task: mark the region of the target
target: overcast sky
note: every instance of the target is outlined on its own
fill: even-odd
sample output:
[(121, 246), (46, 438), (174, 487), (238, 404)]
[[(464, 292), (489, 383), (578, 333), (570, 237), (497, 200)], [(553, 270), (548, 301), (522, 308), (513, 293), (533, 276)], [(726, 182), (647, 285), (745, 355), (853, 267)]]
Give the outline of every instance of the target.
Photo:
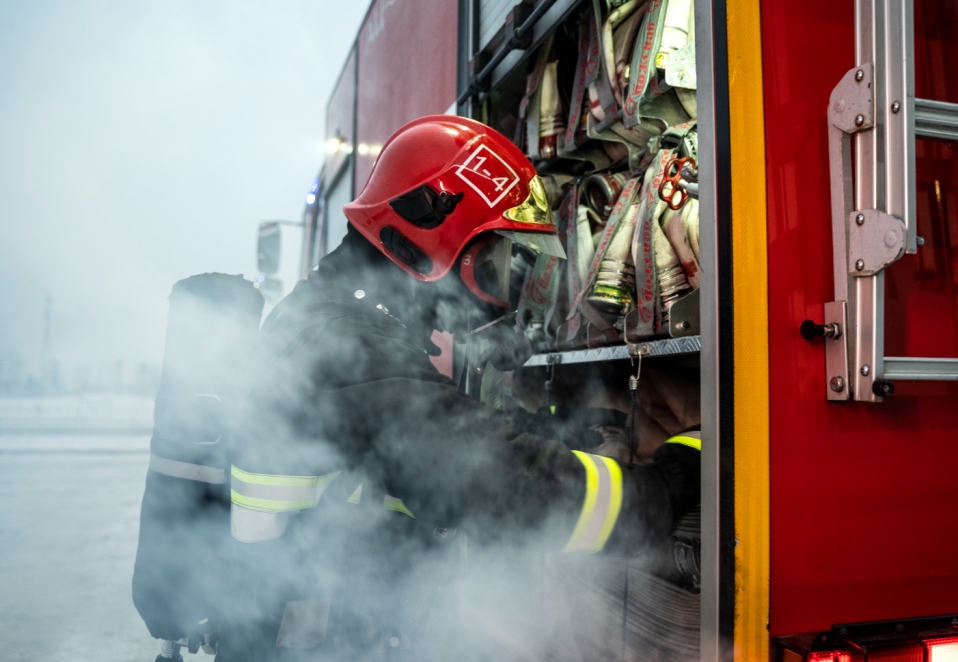
[(45, 295), (53, 296), (51, 354), (67, 367), (79, 361), (122, 360), (160, 362), (168, 294), (174, 281), (206, 270), (255, 276), (255, 230), (260, 219), (299, 219), (310, 184), (323, 161), (324, 106), (368, 5), (367, 1), (294, 0), (250, 2), (217, 0), (0, 1), (0, 283), (0, 357), (19, 353), (28, 363), (39, 360)]

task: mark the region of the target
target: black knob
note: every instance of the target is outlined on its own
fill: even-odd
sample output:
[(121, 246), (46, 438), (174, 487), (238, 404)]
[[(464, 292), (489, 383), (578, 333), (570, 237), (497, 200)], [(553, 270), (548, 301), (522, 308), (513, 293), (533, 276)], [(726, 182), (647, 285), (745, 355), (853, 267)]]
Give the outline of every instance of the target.
[(872, 390), (874, 394), (880, 397), (889, 397), (893, 395), (895, 390), (895, 387), (893, 381), (882, 379), (873, 381), (872, 386)]
[(805, 319), (800, 326), (800, 334), (805, 340), (810, 341), (817, 337), (825, 335), (825, 325), (817, 324), (813, 320)]
[(811, 320), (804, 320), (800, 327), (800, 334), (805, 340), (810, 341), (820, 336), (832, 339), (839, 339), (842, 334), (840, 323), (831, 323), (820, 325)]

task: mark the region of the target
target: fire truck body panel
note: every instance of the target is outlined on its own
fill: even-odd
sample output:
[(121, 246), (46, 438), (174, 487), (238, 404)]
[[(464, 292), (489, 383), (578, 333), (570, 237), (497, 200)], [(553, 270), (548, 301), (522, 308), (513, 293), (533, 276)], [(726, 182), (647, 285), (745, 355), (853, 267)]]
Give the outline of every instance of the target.
[[(796, 3), (762, 2), (768, 219), (770, 468), (771, 603), (769, 628), (772, 635), (828, 629), (832, 624), (958, 612), (958, 528), (956, 522), (958, 447), (958, 384), (951, 382), (897, 382), (895, 395), (879, 403), (827, 402), (823, 343), (808, 343), (797, 332), (804, 319), (822, 320), (823, 303), (834, 299), (826, 114), (832, 88), (854, 64), (854, 4), (840, 2), (821, 12)], [(958, 189), (953, 162), (929, 164), (919, 150), (919, 234), (927, 240), (924, 248), (891, 266), (886, 276), (886, 356), (958, 356), (954, 319), (956, 304), (950, 264), (954, 244), (939, 246), (954, 221), (933, 212), (935, 187), (928, 176), (937, 171), (938, 189), (954, 206)], [(924, 33), (920, 10), (916, 8), (916, 33)], [(918, 81), (929, 61), (918, 61)], [(927, 144), (926, 153), (950, 148)]]
[(358, 36), (358, 83), (356, 119), (357, 131), (355, 182), (355, 194), (361, 192), (383, 143), (402, 125), (421, 116), (455, 112), (457, 46), (458, 42), (458, 5), (456, 0), (374, 0)]

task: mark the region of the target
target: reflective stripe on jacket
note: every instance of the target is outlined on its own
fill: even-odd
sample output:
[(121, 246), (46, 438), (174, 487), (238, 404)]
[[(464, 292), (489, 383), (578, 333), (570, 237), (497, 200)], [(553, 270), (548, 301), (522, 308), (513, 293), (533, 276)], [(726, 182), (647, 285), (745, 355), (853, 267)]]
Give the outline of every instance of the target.
[(582, 464), (586, 473), (586, 488), (584, 502), (577, 523), (569, 540), (563, 551), (582, 551), (593, 553), (600, 551), (604, 546), (614, 527), (622, 505), (622, 470), (615, 461), (607, 457), (588, 454), (580, 451), (572, 451)]
[(337, 471), (321, 476), (297, 476), (261, 474), (246, 472), (233, 465), (231, 469), (231, 531), (234, 538), (242, 542), (259, 542), (279, 538), (285, 531), (289, 516), (304, 509), (315, 507), (319, 502), (325, 490), (341, 472)]
[(669, 438), (665, 443), (672, 443), (684, 445), (699, 451), (701, 451), (701, 431), (687, 431)]
[[(586, 485), (584, 500), (577, 523), (563, 552), (579, 551), (594, 553), (601, 551), (612, 534), (622, 507), (623, 495), (623, 479), (620, 465), (610, 458), (577, 451), (572, 451), (582, 464), (586, 474)], [(682, 445), (701, 451), (701, 431), (687, 431), (669, 438), (665, 443)]]
[[(266, 474), (255, 474), (243, 471), (234, 465), (231, 469), (231, 529), (233, 537), (242, 542), (260, 542), (282, 537), (290, 516), (302, 510), (317, 506), (325, 490), (341, 472), (337, 471), (323, 476), (297, 476)], [(416, 518), (401, 499), (387, 494), (383, 500), (383, 508)], [(362, 495), (362, 483), (346, 501), (351, 504), (360, 504)]]
[(283, 512), (296, 511), (316, 506), (328, 485), (340, 474), (339, 470), (322, 476), (298, 476), (259, 474), (246, 472), (233, 465), (231, 469), (231, 498), (233, 503), (248, 508), (269, 512)]

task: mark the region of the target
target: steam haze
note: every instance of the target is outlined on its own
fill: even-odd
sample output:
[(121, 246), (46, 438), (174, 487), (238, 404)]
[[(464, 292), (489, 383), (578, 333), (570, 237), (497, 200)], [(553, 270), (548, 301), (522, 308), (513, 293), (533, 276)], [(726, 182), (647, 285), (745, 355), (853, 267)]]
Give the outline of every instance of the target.
[[(67, 374), (77, 362), (161, 362), (168, 293), (173, 282), (193, 274), (214, 271), (255, 276), (255, 231), (261, 219), (300, 219), (305, 195), (323, 159), (325, 104), (367, 5), (314, 0), (273, 3), (225, 2), (0, 2), (0, 279), (0, 358), (17, 359), (33, 374), (39, 370), (45, 296), (52, 296), (50, 355)], [(285, 266), (292, 268), (298, 256), (285, 254)], [(293, 285), (285, 270), (286, 289)]]

